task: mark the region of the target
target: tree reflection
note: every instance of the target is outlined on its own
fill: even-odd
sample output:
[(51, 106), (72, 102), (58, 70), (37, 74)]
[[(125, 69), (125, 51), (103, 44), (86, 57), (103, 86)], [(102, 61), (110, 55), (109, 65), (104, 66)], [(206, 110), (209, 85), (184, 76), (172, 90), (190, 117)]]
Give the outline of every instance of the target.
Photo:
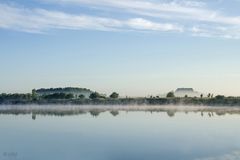
[(101, 111), (97, 109), (92, 109), (94, 110), (90, 110), (89, 113), (94, 117), (100, 116), (98, 115), (102, 112)]
[(208, 115), (210, 117), (213, 115), (209, 112)]
[(226, 114), (226, 112), (222, 111), (216, 111), (216, 113), (215, 111), (216, 115), (221, 116)]
[(36, 114), (32, 114), (32, 120), (35, 120), (36, 118)]
[(109, 112), (114, 116), (117, 116), (119, 113), (119, 111), (117, 110), (113, 110)]
[(186, 108), (182, 109), (174, 108), (168, 107), (170, 108), (158, 107), (154, 107), (148, 106), (144, 108), (138, 107), (140, 108), (130, 108), (132, 107), (119, 109), (103, 108), (78, 108), (74, 109), (70, 108), (58, 109), (53, 108), (39, 109), (18, 109), (14, 108), (10, 109), (0, 109), (0, 114), (22, 115), (27, 114), (32, 115), (32, 119), (35, 120), (37, 115), (61, 116), (79, 115), (87, 113), (95, 117), (99, 116), (100, 113), (103, 112), (107, 111), (114, 116), (117, 116), (119, 113), (119, 111), (125, 111), (126, 113), (131, 112), (146, 112), (151, 113), (166, 112), (169, 117), (174, 117), (176, 113), (177, 112), (181, 112), (187, 114), (188, 112), (191, 113), (200, 113), (203, 118), (204, 114), (208, 116), (209, 117), (218, 116), (222, 116), (228, 114), (240, 114), (240, 108), (219, 108), (221, 107), (216, 108), (212, 107), (206, 108)]
[(167, 110), (167, 115), (170, 117), (174, 117), (175, 115), (175, 111), (173, 111), (169, 110), (168, 112)]

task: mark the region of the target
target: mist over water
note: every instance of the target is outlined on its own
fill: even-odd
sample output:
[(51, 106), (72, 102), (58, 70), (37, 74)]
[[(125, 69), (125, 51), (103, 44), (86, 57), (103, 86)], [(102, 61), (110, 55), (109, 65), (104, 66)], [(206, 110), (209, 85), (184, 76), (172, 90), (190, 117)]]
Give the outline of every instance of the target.
[[(240, 116), (237, 109), (231, 109), (237, 113), (235, 114), (223, 107), (215, 108), (215, 110), (210, 110), (206, 107), (199, 111), (199, 107), (192, 107), (154, 106), (149, 108), (149, 106), (116, 106), (116, 108), (111, 108), (111, 106), (83, 106), (79, 107), (75, 106), (61, 106), (61, 111), (66, 111), (73, 110), (79, 114), (56, 114), (52, 114), (55, 112), (39, 112), (49, 107), (56, 112), (59, 106), (38, 106), (38, 113), (35, 106), (21, 106), (23, 111), (30, 110), (31, 112), (0, 113), (0, 159), (6, 159), (28, 160), (37, 159), (54, 160), (52, 159), (63, 160), (67, 159), (76, 160), (80, 159), (89, 160), (120, 160), (124, 159), (139, 160), (157, 160), (161, 159), (172, 160), (205, 160), (232, 159), (239, 159), (240, 154), (240, 128), (238, 127), (240, 122)], [(5, 110), (9, 111), (9, 107), (13, 111), (16, 106), (5, 106)], [(220, 112), (220, 108), (222, 114), (216, 114)]]
[(95, 116), (108, 111), (114, 116), (118, 115), (120, 111), (132, 112), (136, 111), (151, 112), (149, 113), (158, 112), (165, 112), (170, 116), (174, 116), (174, 114), (178, 112), (187, 114), (189, 112), (200, 113), (201, 116), (208, 115), (209, 117), (214, 116), (214, 114), (219, 116), (227, 114), (239, 114), (240, 116), (240, 108), (238, 107), (225, 107), (223, 106), (219, 107), (213, 106), (215, 107), (207, 106), (194, 106), (172, 105), (118, 105), (21, 105), (4, 105), (0, 106), (0, 114), (11, 114), (15, 115), (24, 114), (31, 114), (35, 116), (36, 118), (36, 115), (54, 115), (59, 116), (72, 115), (76, 115), (89, 113)]

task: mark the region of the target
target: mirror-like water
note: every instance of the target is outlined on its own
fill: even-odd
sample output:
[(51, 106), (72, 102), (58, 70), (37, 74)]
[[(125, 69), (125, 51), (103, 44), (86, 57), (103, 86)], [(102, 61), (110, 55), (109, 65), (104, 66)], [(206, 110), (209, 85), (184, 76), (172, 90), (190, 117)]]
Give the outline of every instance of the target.
[(214, 112), (157, 112), (135, 111), (104, 111), (99, 114), (95, 114), (91, 112), (84, 112), (81, 114), (61, 116), (57, 116), (44, 114), (33, 114), (29, 113), (16, 115), (12, 114), (0, 114), (0, 160), (91, 160), (226, 160), (240, 160), (240, 115), (236, 114), (227, 114), (220, 116)]

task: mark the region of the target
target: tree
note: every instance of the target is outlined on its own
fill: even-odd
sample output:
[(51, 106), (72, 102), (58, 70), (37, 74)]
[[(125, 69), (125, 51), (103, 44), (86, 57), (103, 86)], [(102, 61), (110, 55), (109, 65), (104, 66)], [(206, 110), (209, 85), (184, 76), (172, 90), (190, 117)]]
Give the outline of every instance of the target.
[(217, 95), (215, 98), (219, 100), (222, 100), (226, 97), (223, 95)]
[(203, 98), (203, 94), (201, 94), (200, 97)]
[(65, 97), (63, 98), (68, 99), (73, 99), (74, 97), (74, 95), (72, 94), (65, 94)]
[(32, 99), (35, 100), (37, 99), (37, 94), (36, 89), (33, 89), (32, 92)]
[(78, 96), (80, 99), (84, 99), (85, 97), (85, 95), (82, 95), (82, 94)]
[(174, 92), (170, 92), (166, 94), (168, 95), (165, 97), (170, 98), (171, 98), (175, 97)]
[(89, 97), (90, 99), (94, 99), (101, 98), (101, 96), (98, 92), (95, 92), (91, 93)]
[(113, 92), (110, 96), (110, 98), (114, 98), (115, 99), (119, 97), (119, 94), (115, 92)]
[(55, 94), (44, 95), (43, 98), (48, 99), (73, 99), (74, 97), (74, 95), (72, 94), (58, 93), (53, 93)]
[(207, 97), (210, 98), (211, 96), (210, 92)]

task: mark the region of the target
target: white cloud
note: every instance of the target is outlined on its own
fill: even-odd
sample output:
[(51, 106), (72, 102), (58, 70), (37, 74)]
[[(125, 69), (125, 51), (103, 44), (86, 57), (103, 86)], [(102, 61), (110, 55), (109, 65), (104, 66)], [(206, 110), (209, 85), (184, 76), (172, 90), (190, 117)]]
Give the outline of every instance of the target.
[[(200, 0), (167, 0), (163, 1), (159, 0), (98, 0), (39, 0), (37, 1), (52, 3), (55, 5), (63, 4), (67, 6), (70, 5), (82, 6), (93, 9), (95, 15), (77, 14), (78, 13), (72, 14), (61, 11), (43, 9), (31, 9), (3, 4), (0, 3), (0, 27), (30, 32), (44, 32), (50, 29), (74, 29), (76, 30), (85, 29), (107, 31), (132, 31), (171, 32), (177, 32), (186, 33), (189, 35), (207, 37), (215, 37), (240, 39), (240, 16), (231, 16), (208, 8), (207, 4)], [(110, 14), (110, 18), (102, 16), (95, 16), (99, 13), (99, 9), (106, 11)], [(125, 15), (124, 18), (119, 19), (119, 13)]]
[(197, 25), (199, 26), (194, 26), (189, 30), (191, 31), (193, 36), (210, 37), (219, 37), (227, 39), (240, 39), (240, 28), (235, 26), (228, 26), (210, 25)]
[[(120, 8), (122, 12), (130, 12), (142, 15), (150, 16), (155, 17), (177, 19), (186, 19), (194, 21), (202, 21), (207, 22), (227, 24), (236, 25), (240, 25), (240, 16), (230, 17), (232, 16), (226, 16), (218, 12), (213, 10), (207, 9), (205, 3), (198, 1), (174, 0), (167, 2), (161, 2), (145, 0), (123, 0), (119, 1), (111, 0), (90, 0), (92, 1), (86, 0), (45, 0), (43, 1), (54, 2), (69, 4), (73, 3), (75, 4), (96, 6)], [(169, 15), (170, 16), (166, 16), (166, 14)]]
[(240, 160), (240, 151), (236, 151), (228, 154), (225, 154), (221, 156), (211, 157), (202, 158), (194, 159), (197, 160)]
[[(169, 0), (165, 1), (161, 0), (122, 0), (119, 1), (115, 0), (52, 0), (40, 0), (46, 2), (59, 4), (70, 4), (79, 5), (91, 8), (95, 7), (98, 9), (106, 10), (107, 8), (112, 10), (109, 12), (114, 12), (122, 14), (127, 14), (132, 17), (133, 16), (140, 16), (146, 18), (138, 18), (132, 19), (128, 21), (128, 25), (132, 28), (141, 30), (145, 29), (152, 30), (161, 30), (166, 31), (171, 30), (180, 31), (184, 31), (191, 35), (197, 36), (212, 37), (230, 38), (239, 39), (240, 35), (239, 31), (240, 29), (240, 16), (231, 16), (225, 13), (222, 13), (216, 10), (208, 8), (206, 1), (196, 0)], [(171, 23), (163, 24), (157, 24), (164, 21), (172, 22)], [(154, 23), (146, 19), (151, 18), (156, 20)]]
[(161, 24), (152, 22), (145, 19), (139, 18), (134, 18), (136, 19), (131, 19), (127, 22), (128, 26), (132, 27), (131, 28), (147, 30), (152, 30), (159, 31), (157, 30), (166, 31), (177, 31), (182, 32), (183, 30), (183, 28), (177, 25), (169, 24)]
[(105, 31), (122, 30), (139, 30), (170, 31), (174, 31), (179, 32), (177, 31), (183, 30), (178, 26), (173, 24), (157, 23), (147, 20), (139, 18), (135, 19), (117, 20), (119, 19), (106, 18), (94, 16), (69, 14), (64, 12), (55, 11), (51, 11), (43, 9), (33, 9), (19, 8), (3, 4), (0, 4), (0, 27), (4, 28), (8, 28), (18, 30), (29, 32), (43, 32), (50, 29), (73, 29), (78, 30), (82, 29), (99, 30)]

